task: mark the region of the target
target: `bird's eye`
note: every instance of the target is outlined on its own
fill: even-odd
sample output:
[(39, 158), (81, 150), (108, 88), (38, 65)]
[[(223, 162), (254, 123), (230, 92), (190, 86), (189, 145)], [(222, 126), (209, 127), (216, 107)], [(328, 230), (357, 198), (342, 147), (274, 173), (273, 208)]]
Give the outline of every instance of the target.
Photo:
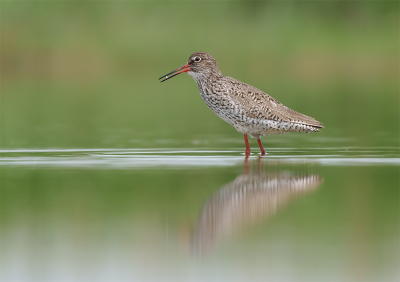
[(196, 62), (200, 62), (201, 60), (201, 58), (199, 57), (195, 57), (194, 60)]

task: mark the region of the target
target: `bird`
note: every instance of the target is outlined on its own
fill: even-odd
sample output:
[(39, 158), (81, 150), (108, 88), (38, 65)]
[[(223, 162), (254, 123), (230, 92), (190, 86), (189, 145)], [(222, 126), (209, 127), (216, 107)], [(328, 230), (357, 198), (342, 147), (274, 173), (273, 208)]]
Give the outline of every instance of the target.
[(305, 133), (314, 132), (319, 132), (323, 127), (322, 123), (311, 117), (295, 111), (287, 107), (271, 96), (255, 87), (227, 76), (222, 75), (214, 58), (209, 54), (205, 52), (196, 52), (191, 54), (186, 64), (179, 68), (174, 70), (159, 78), (161, 83), (185, 72), (195, 80), (200, 91), (200, 95), (210, 109), (223, 120), (233, 126), (240, 133), (244, 135), (246, 149), (245, 154), (247, 158), (251, 153), (248, 136), (256, 138), (261, 151), (261, 156), (265, 156), (265, 150), (261, 142), (261, 136), (266, 135), (275, 135), (284, 134), (290, 132), (301, 132)]

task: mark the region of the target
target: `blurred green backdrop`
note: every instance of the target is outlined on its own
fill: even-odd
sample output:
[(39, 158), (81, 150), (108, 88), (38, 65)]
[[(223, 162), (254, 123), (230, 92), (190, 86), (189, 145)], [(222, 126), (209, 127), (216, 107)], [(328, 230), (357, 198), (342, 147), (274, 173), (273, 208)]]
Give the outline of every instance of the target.
[[(399, 2), (353, 1), (349, 2), (257, 1), (69, 1), (2, 1), (1, 8), (1, 148), (38, 148), (145, 147), (154, 146), (154, 140), (180, 140), (184, 142), (222, 138), (234, 138), (242, 146), (242, 136), (211, 112), (201, 99), (196, 85), (192, 78), (183, 75), (160, 85), (156, 78), (186, 63), (190, 54), (196, 51), (208, 51), (217, 61), (222, 73), (258, 87), (288, 106), (322, 121), (326, 128), (318, 138), (353, 138), (360, 145), (379, 144), (381, 136), (397, 143), (399, 124)], [(267, 140), (282, 140), (280, 135)]]
[[(200, 281), (241, 279), (238, 273), (253, 275), (257, 273), (265, 280), (266, 267), (272, 268), (271, 274), (285, 274), (289, 269), (299, 280), (368, 281), (398, 280), (399, 183), (398, 170), (399, 105), (399, 2), (393, 1), (97, 1), (1, 1), (1, 125), (1, 149), (188, 147), (202, 146), (240, 149), (222, 153), (221, 151), (149, 150), (141, 158), (155, 166), (138, 169), (128, 166), (121, 169), (89, 165), (86, 161), (97, 154), (118, 163), (135, 162), (143, 151), (71, 150), (37, 151), (17, 150), (3, 154), (1, 173), (2, 254), (3, 277), (21, 281), (67, 281), (64, 277), (74, 277), (71, 281), (107, 280), (108, 274), (126, 271), (129, 278), (142, 274), (145, 281), (154, 274), (180, 281), (172, 271)], [(222, 73), (258, 87), (292, 108), (322, 121), (325, 126), (324, 133), (311, 135), (293, 134), (265, 138), (264, 147), (278, 146), (264, 160), (264, 172), (301, 172), (318, 175), (325, 180), (318, 189), (281, 210), (275, 218), (221, 244), (213, 260), (203, 264), (189, 260), (190, 236), (204, 204), (218, 191), (244, 173), (243, 165), (191, 167), (183, 163), (187, 154), (200, 163), (203, 157), (219, 159), (237, 156), (244, 148), (243, 137), (209, 110), (201, 98), (195, 82), (185, 74), (161, 84), (157, 78), (185, 64), (190, 54), (196, 51), (208, 51), (217, 61)], [(157, 167), (157, 159), (171, 158), (171, 166)], [(250, 171), (261, 171), (259, 158), (250, 164)], [(304, 163), (289, 164), (286, 157), (303, 159)], [(62, 166), (66, 159), (77, 167)], [(314, 160), (322, 162), (321, 166), (312, 164)], [(54, 162), (42, 167), (47, 159)], [(342, 162), (329, 162), (342, 157)]]

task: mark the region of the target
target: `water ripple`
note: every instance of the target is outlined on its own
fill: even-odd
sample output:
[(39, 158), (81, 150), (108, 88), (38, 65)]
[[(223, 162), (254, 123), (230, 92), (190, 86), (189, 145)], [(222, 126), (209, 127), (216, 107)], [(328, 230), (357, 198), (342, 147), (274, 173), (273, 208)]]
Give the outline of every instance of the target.
[[(242, 164), (244, 160), (243, 152), (238, 150), (186, 149), (157, 149), (37, 149), (0, 150), (0, 166), (53, 167), (86, 168), (145, 168), (158, 167), (181, 168), (206, 167), (224, 167)], [(400, 165), (400, 158), (395, 148), (378, 148), (350, 148), (335, 148), (315, 149), (273, 148), (262, 160), (266, 162), (277, 159), (290, 163), (301, 163), (308, 161), (325, 166), (353, 166)], [(254, 159), (260, 156), (254, 153), (250, 158)]]

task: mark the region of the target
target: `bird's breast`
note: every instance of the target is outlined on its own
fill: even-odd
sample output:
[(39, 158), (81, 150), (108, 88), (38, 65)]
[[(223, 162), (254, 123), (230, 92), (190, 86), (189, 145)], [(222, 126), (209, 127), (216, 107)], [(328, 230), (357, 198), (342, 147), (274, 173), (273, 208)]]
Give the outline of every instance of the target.
[(223, 91), (215, 91), (206, 87), (200, 87), (199, 85), (200, 93), (202, 98), (210, 109), (222, 119), (227, 122), (234, 125), (238, 122), (243, 119), (241, 111), (240, 106), (235, 103), (230, 97), (227, 92)]

